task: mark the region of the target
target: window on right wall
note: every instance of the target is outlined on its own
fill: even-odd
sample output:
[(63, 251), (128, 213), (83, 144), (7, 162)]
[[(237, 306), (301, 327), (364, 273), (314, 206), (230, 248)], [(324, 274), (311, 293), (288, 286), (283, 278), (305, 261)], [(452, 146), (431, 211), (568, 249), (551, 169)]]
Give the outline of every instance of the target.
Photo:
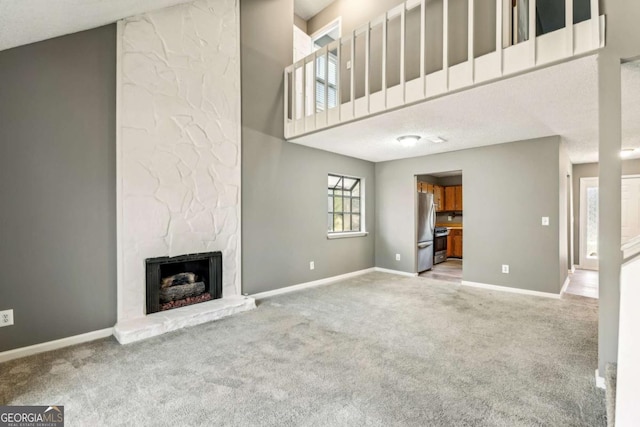
[(363, 224), (364, 210), (362, 183), (360, 178), (332, 174), (328, 174), (328, 231), (329, 235), (339, 236), (340, 234), (364, 232)]

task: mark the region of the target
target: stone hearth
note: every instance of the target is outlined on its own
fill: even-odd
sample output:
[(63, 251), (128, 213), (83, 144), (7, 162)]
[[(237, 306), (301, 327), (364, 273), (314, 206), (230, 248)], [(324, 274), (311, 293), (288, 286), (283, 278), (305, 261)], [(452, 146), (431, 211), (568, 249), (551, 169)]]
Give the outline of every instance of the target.
[(154, 313), (147, 316), (118, 323), (114, 329), (114, 335), (121, 344), (126, 344), (152, 337), (189, 326), (193, 326), (222, 318), (231, 315), (256, 308), (255, 301), (252, 297), (233, 296), (161, 312)]

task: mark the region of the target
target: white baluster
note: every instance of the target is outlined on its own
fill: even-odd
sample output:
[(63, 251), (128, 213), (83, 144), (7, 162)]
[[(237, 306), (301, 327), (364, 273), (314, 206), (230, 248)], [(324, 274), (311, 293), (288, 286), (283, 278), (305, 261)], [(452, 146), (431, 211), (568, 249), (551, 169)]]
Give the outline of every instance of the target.
[(402, 92), (402, 103), (404, 103), (406, 99), (405, 91), (406, 87), (405, 64), (405, 53), (406, 21), (406, 9), (403, 5), (401, 12), (400, 39), (401, 46), (400, 47), (400, 85)]
[(366, 107), (367, 115), (370, 111), (370, 80), (369, 76), (370, 72), (370, 47), (371, 41), (370, 42), (371, 25), (370, 21), (367, 25), (367, 28), (365, 36), (365, 87)]
[(475, 0), (468, 0), (468, 58), (471, 76), (471, 81), (474, 82), (475, 80), (475, 75), (474, 68), (475, 70), (474, 49), (474, 36), (475, 38), (474, 29), (474, 14)]
[(445, 87), (447, 91), (449, 87), (449, 70), (448, 72), (449, 65), (449, 61), (448, 34), (448, 30), (449, 22), (448, 24), (449, 6), (449, 0), (443, 0), (443, 70), (445, 77)]
[(574, 50), (574, 46), (573, 15), (573, 0), (565, 0), (565, 22), (566, 44), (566, 56), (569, 57), (573, 55)]
[(532, 65), (536, 65), (536, 36), (536, 0), (529, 0), (529, 33), (530, 53), (532, 61)]
[(499, 75), (502, 76), (503, 74), (503, 36), (504, 38), (503, 14), (504, 0), (496, 0), (496, 37), (495, 41), (496, 45), (496, 52), (498, 56), (500, 66)]
[(594, 48), (600, 45), (600, 21), (599, 0), (591, 0), (590, 3), (591, 18), (592, 36), (592, 47)]

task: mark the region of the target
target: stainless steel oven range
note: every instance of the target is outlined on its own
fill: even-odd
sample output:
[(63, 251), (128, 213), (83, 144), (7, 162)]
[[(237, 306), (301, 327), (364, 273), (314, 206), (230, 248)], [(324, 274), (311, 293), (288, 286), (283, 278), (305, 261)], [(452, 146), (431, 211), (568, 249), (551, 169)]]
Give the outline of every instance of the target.
[(436, 264), (441, 263), (447, 260), (447, 237), (449, 234), (448, 228), (444, 227), (436, 227), (434, 231), (435, 236), (434, 243), (434, 259), (433, 263)]

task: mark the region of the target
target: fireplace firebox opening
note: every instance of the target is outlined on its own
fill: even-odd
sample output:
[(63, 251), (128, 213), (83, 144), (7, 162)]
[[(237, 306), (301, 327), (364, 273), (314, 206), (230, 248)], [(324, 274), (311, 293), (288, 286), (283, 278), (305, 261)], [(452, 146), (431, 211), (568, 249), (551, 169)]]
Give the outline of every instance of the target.
[(185, 255), (173, 257), (165, 257), (146, 259), (146, 313), (149, 314), (203, 302), (222, 297), (222, 252), (217, 252)]

